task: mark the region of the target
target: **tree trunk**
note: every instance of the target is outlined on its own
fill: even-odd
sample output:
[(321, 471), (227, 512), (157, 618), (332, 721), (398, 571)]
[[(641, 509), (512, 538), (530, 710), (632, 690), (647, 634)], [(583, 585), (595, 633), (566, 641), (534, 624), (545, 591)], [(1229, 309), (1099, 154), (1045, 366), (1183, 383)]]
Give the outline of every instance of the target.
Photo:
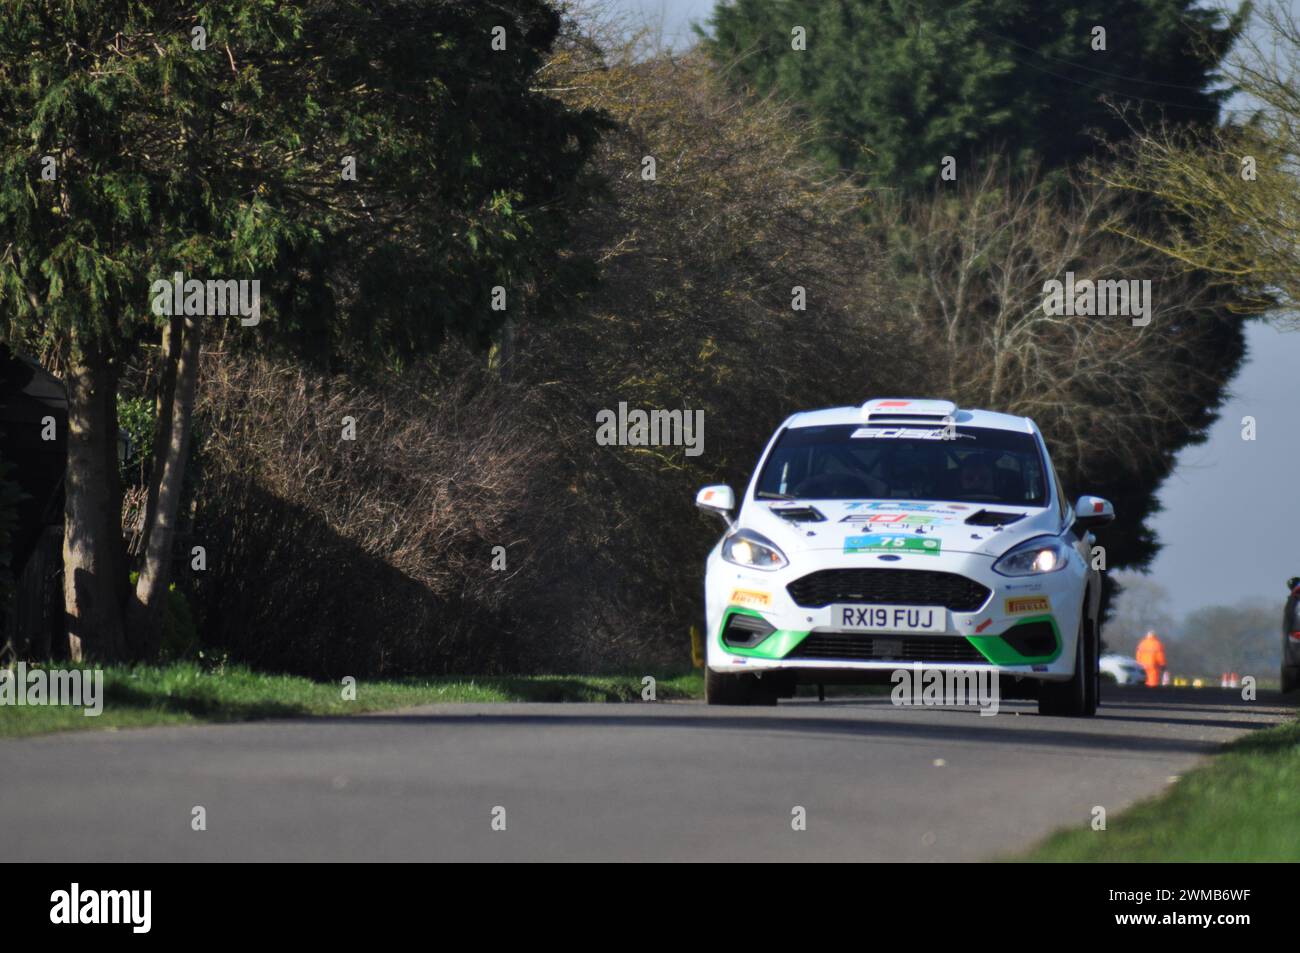
[(120, 432), (117, 411), (117, 401), (119, 378), (119, 367), (116, 359), (110, 359), (106, 373), (111, 395), (107, 400), (105, 419), (105, 437), (101, 444), (105, 459), (104, 464), (106, 501), (103, 513), (106, 565), (116, 588), (116, 601), (121, 610), (125, 610), (130, 591), (127, 543), (122, 524), (123, 490), (120, 468), (119, 444)]
[(200, 355), (201, 335), (199, 321), (186, 316), (181, 334), (180, 351), (169, 416), (170, 424), (165, 443), (156, 446), (154, 452), (162, 461), (156, 492), (150, 486), (150, 495), (157, 498), (146, 502), (146, 507), (153, 515), (130, 613), (131, 641), (137, 655), (146, 658), (155, 658), (161, 645), (165, 606), (171, 571), (172, 552), (189, 442)]
[(174, 406), (176, 379), (182, 333), (183, 316), (172, 316), (163, 330), (161, 347), (162, 365), (155, 407), (155, 426), (153, 442), (154, 451), (149, 484), (146, 491), (145, 508), (137, 541), (136, 555), (148, 552), (148, 543), (155, 524), (157, 501), (166, 458), (164, 450), (171, 438), (172, 416)]
[(512, 318), (507, 317), (503, 322), (489, 350), (488, 362), (489, 370), (495, 371), (501, 383), (508, 383), (512, 376), (512, 366), (515, 355), (515, 324)]
[(116, 408), (115, 377), (108, 353), (96, 345), (88, 345), (71, 357), (66, 383), (68, 406), (68, 430), (65, 490), (65, 529), (63, 545), (64, 593), (70, 660), (77, 661), (87, 658), (110, 660), (122, 658), (124, 647), (121, 594), (123, 582), (114, 575), (121, 567), (120, 499), (117, 512), (113, 512), (117, 448), (108, 445), (116, 431)]

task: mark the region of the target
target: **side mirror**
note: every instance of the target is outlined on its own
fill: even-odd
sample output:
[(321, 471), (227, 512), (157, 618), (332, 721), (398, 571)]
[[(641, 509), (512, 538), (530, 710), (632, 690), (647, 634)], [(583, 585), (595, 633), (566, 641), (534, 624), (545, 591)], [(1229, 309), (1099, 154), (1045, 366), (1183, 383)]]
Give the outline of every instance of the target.
[(696, 507), (719, 516), (730, 526), (732, 520), (732, 514), (735, 509), (735, 495), (731, 487), (727, 485), (713, 485), (702, 488), (696, 495)]
[(1115, 517), (1113, 505), (1109, 501), (1099, 497), (1084, 495), (1079, 498), (1075, 506), (1075, 517), (1074, 528), (1078, 533), (1088, 532), (1113, 521)]

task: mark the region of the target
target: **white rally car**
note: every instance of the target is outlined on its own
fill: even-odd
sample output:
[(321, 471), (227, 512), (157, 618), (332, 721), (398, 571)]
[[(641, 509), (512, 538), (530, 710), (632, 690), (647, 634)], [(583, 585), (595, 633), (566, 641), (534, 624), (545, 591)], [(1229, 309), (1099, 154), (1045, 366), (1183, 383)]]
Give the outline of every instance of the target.
[(1040, 713), (1090, 717), (1098, 704), (1100, 576), (1092, 566), (1090, 530), (1115, 518), (1110, 502), (1088, 495), (1069, 505), (1037, 426), (1029, 418), (965, 409), (943, 400), (877, 399), (863, 405), (794, 414), (770, 440), (738, 507), (729, 486), (707, 486), (697, 494), (697, 506), (723, 516), (729, 528), (708, 557), (706, 581), (707, 642), (706, 695), (709, 704), (761, 704), (792, 696), (797, 682), (879, 681), (913, 663), (940, 670), (993, 670), (1005, 694), (1038, 698)]
[(1146, 671), (1135, 658), (1117, 653), (1109, 653), (1101, 655), (1099, 668), (1102, 678), (1120, 685), (1143, 685), (1146, 680)]

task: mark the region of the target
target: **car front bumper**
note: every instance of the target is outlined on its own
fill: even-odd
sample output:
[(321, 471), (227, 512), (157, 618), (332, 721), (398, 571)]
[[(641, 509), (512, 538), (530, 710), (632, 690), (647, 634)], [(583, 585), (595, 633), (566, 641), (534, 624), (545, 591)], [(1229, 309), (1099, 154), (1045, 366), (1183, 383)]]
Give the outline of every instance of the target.
[[(748, 569), (724, 561), (717, 547), (709, 557), (705, 591), (708, 621), (707, 664), (716, 671), (789, 671), (886, 672), (919, 663), (930, 669), (962, 671), (982, 668), (1042, 680), (1064, 680), (1073, 674), (1077, 635), (1079, 631), (1088, 571), (1081, 559), (1072, 559), (1059, 571), (1032, 577), (1006, 577), (992, 571), (992, 559), (978, 554), (952, 554), (937, 565), (932, 555), (901, 555), (889, 564), (846, 561), (839, 552), (805, 553), (792, 564), (772, 573)], [(977, 607), (944, 608), (943, 628), (923, 635), (889, 631), (867, 632), (838, 625), (833, 608), (841, 603), (812, 607), (798, 603), (787, 586), (819, 570), (847, 568), (895, 569), (955, 574), (983, 586), (989, 594)]]

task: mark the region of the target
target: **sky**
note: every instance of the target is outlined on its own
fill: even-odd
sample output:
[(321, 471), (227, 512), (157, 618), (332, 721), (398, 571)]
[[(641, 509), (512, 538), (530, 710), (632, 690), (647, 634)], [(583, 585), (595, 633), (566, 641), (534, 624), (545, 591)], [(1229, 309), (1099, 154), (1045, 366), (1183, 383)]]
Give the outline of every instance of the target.
[[(1158, 494), (1163, 510), (1150, 524), (1164, 546), (1150, 567), (1150, 574), (1171, 594), (1170, 610), (1176, 615), (1207, 605), (1233, 604), (1251, 597), (1282, 607), (1285, 580), (1300, 573), (1300, 490), (1297, 486), (1299, 435), (1296, 424), (1300, 390), (1300, 331), (1283, 332), (1257, 322), (1248, 329), (1248, 356), (1231, 388), (1234, 396), (1227, 402), (1205, 445), (1185, 448), (1177, 458), (1177, 466)], [(1242, 440), (1242, 417), (1256, 418), (1256, 440)]]
[[(1248, 327), (1248, 355), (1230, 389), (1231, 394), (1205, 444), (1183, 449), (1174, 471), (1158, 494), (1163, 509), (1149, 524), (1164, 546), (1148, 570), (1169, 595), (1168, 611), (1176, 617), (1205, 606), (1234, 604), (1248, 600), (1282, 607), (1285, 579), (1300, 574), (1300, 366), (1300, 331), (1282, 332), (1260, 321)], [(617, 0), (615, 5), (627, 13), (645, 17), (648, 24), (661, 24), (666, 45), (680, 50), (691, 43), (690, 23), (707, 19), (714, 0)], [(1256, 440), (1242, 440), (1242, 418), (1255, 417)], [(1232, 100), (1229, 108), (1239, 108), (1246, 104)], [(1088, 488), (1073, 488), (1076, 496)]]
[(614, 0), (613, 6), (635, 21), (644, 21), (647, 26), (662, 29), (663, 45), (680, 51), (693, 43), (694, 35), (691, 26), (692, 22), (704, 22), (711, 13), (714, 6), (713, 0)]

